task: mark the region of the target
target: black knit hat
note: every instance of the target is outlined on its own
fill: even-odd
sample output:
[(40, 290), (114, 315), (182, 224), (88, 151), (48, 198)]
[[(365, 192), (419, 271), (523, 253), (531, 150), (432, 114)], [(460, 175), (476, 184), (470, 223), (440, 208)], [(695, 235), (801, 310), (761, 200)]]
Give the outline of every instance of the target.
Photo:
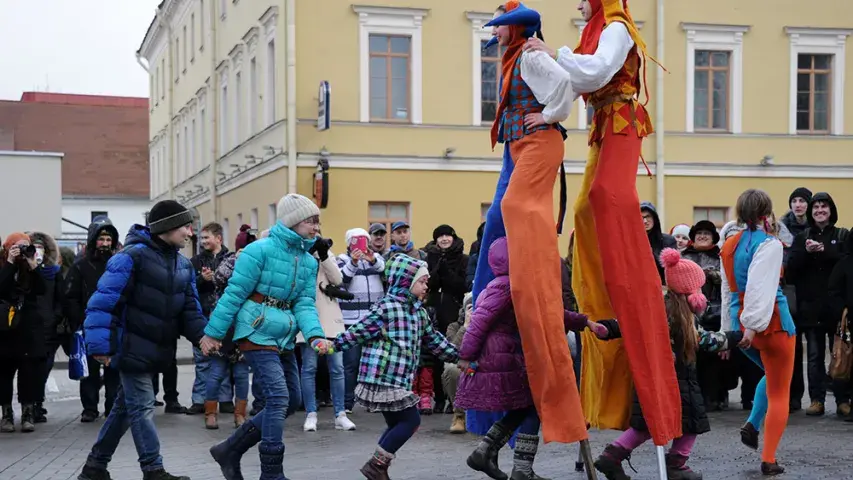
[(813, 194), (810, 190), (805, 187), (798, 187), (793, 191), (789, 197), (789, 208), (792, 201), (797, 197), (802, 198), (807, 202), (805, 203), (811, 203)]
[(437, 227), (433, 232), (433, 240), (435, 241), (440, 237), (446, 235), (456, 238), (456, 233), (454, 229), (448, 225), (444, 224)]
[(147, 220), (150, 232), (154, 235), (162, 234), (192, 223), (193, 221), (193, 215), (188, 209), (179, 203), (173, 200), (163, 200), (154, 205), (148, 213)]

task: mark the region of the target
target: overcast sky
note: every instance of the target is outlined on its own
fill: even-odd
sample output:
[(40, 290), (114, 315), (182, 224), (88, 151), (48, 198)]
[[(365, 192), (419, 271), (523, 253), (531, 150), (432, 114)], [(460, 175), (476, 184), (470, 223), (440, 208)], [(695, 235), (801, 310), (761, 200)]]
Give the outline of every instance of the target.
[(135, 54), (153, 17), (160, 0), (0, 0), (0, 43), (3, 47), (0, 56), (0, 99), (18, 100), (24, 91), (45, 91), (65, 93), (94, 94), (148, 97), (148, 76), (136, 61)]

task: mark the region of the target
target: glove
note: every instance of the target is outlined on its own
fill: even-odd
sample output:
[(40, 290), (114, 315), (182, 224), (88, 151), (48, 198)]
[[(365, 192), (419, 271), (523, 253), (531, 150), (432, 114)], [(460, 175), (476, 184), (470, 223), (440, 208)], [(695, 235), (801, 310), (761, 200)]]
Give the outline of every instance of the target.
[(324, 261), (328, 259), (328, 254), (331, 247), (331, 242), (327, 239), (321, 238), (323, 237), (318, 237), (315, 242), (312, 248), (317, 254), (320, 261)]

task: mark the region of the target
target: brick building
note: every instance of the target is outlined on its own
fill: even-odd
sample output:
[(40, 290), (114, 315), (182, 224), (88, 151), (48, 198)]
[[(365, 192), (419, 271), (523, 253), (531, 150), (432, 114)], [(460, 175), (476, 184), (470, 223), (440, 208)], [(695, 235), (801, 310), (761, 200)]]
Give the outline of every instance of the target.
[(0, 101), (0, 151), (22, 151), (57, 152), (62, 154), (62, 224), (61, 243), (71, 246), (85, 239), (86, 231), (79, 226), (87, 226), (93, 217), (105, 213), (110, 216), (122, 236), (132, 224), (142, 222), (149, 203), (148, 122), (148, 99), (142, 98), (78, 95), (35, 92), (25, 92), (19, 101)]

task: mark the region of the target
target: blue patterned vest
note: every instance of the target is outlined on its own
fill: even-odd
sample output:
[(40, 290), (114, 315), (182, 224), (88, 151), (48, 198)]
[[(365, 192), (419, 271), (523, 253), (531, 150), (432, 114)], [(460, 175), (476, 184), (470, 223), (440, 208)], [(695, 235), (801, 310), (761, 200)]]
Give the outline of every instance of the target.
[[(522, 78), (520, 64), (522, 55), (520, 55), (514, 66), (510, 83), (509, 100), (502, 116), (498, 138), (498, 142), (507, 143), (521, 138), (525, 135), (539, 130), (545, 130), (555, 126), (546, 124), (530, 129), (524, 126), (524, 115), (531, 113), (538, 113), (544, 111), (544, 106), (538, 102), (533, 93)], [(505, 86), (501, 85), (502, 93)]]

